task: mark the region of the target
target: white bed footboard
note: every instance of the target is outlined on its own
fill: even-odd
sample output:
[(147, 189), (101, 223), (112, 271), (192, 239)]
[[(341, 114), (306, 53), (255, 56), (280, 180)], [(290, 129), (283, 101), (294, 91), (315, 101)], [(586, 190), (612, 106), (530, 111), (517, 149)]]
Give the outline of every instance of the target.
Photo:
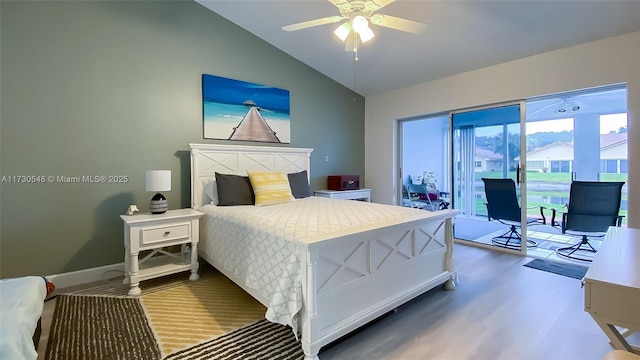
[(316, 359), (321, 347), (331, 342), (421, 294), (443, 283), (452, 290), (456, 274), (453, 258), (452, 218), (457, 214), (452, 209), (433, 213), (425, 212), (426, 218), (304, 245), (303, 250), (305, 273), (303, 278), (304, 300), (301, 331), (303, 348), (307, 359)]

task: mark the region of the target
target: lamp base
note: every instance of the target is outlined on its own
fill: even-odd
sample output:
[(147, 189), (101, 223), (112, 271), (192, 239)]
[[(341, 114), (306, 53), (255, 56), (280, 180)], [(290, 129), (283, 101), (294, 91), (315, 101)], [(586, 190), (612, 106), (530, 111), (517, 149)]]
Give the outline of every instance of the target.
[(160, 193), (156, 193), (151, 199), (149, 204), (150, 212), (153, 214), (161, 214), (166, 212), (168, 208), (168, 204), (166, 198), (161, 194)]

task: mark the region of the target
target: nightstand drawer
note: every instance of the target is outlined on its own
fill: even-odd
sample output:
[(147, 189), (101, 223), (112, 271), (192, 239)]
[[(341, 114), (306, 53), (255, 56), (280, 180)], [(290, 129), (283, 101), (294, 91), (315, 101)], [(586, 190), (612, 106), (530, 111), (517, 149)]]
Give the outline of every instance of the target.
[(370, 200), (371, 189), (361, 189), (357, 190), (316, 190), (314, 193), (315, 196), (328, 198), (350, 200), (363, 200), (369, 202)]
[(333, 197), (340, 199), (355, 199), (368, 198), (369, 196), (369, 191), (352, 190), (347, 193), (338, 193)]
[(352, 191), (353, 192), (345, 193), (339, 193), (339, 192), (332, 195), (332, 198), (337, 199), (352, 199), (358, 196)]
[(181, 240), (187, 240), (190, 236), (190, 224), (182, 224), (180, 225), (175, 225), (163, 227), (143, 228), (140, 234), (140, 244), (141, 246)]

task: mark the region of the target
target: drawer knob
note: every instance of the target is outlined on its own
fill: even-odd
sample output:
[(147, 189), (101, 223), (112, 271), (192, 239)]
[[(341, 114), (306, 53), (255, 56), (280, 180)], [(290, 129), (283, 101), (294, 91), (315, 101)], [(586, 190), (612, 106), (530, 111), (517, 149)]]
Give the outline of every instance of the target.
[(164, 236), (168, 236), (170, 233), (170, 231), (164, 231), (166, 232), (162, 235)]

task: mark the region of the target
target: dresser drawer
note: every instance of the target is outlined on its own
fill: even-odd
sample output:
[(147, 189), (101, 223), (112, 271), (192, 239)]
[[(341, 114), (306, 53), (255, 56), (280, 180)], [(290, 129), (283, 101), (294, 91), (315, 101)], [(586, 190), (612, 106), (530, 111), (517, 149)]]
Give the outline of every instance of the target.
[(170, 243), (189, 240), (190, 238), (190, 224), (182, 224), (178, 225), (173, 225), (161, 227), (142, 228), (140, 234), (140, 246), (159, 245), (162, 243)]

